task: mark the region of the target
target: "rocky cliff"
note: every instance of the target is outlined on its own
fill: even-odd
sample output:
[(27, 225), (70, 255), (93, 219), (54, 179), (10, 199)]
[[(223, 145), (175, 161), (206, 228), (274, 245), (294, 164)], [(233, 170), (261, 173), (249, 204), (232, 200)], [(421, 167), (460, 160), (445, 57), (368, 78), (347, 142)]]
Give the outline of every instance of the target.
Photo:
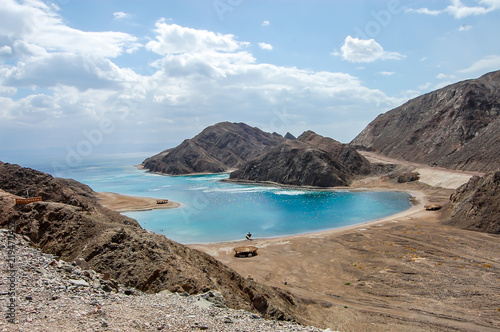
[(500, 171), (491, 172), (482, 177), (474, 176), (470, 181), (459, 188), (451, 197), (452, 212), (451, 217), (448, 223), (465, 229), (491, 233), (500, 234)]
[[(112, 279), (127, 286), (148, 292), (156, 292), (166, 289), (177, 292), (200, 293), (209, 290), (218, 290), (223, 294), (229, 307), (254, 311), (269, 317), (291, 320), (297, 319), (298, 304), (291, 294), (282, 290), (265, 286), (243, 277), (205, 253), (189, 248), (170, 240), (163, 236), (151, 233), (141, 228), (135, 220), (121, 215), (100, 205), (93, 192), (89, 187), (72, 180), (59, 179), (38, 171), (0, 162), (0, 227), (15, 226), (17, 232), (26, 236), (44, 252), (59, 256), (66, 261), (72, 261), (79, 257), (85, 259), (91, 268), (101, 273), (109, 273)], [(27, 188), (32, 196), (42, 196), (45, 201), (15, 206), (15, 195), (24, 195)]]
[(309, 130), (294, 140), (288, 140), (255, 159), (250, 161), (239, 170), (232, 172), (230, 176), (230, 180), (239, 180), (263, 182), (267, 181), (290, 185), (327, 187), (340, 186), (348, 186), (351, 182), (354, 174), (368, 174), (370, 170), (370, 165), (368, 161), (351, 148), (331, 139), (316, 134)]
[(191, 139), (187, 139), (175, 148), (164, 151), (143, 161), (144, 168), (150, 171), (166, 174), (175, 175), (206, 172), (211, 173), (225, 172), (229, 169), (238, 168), (248, 161), (286, 140), (281, 136), (264, 132), (257, 128), (241, 123), (222, 122), (204, 129), (201, 133)]
[(500, 162), (500, 70), (485, 75), (477, 79), (460, 82), (413, 99), (401, 106), (386, 113), (380, 115), (373, 121), (351, 142), (351, 146), (361, 149), (371, 150), (389, 157), (405, 159), (409, 161), (463, 170), (480, 171), (493, 171), (499, 168)]

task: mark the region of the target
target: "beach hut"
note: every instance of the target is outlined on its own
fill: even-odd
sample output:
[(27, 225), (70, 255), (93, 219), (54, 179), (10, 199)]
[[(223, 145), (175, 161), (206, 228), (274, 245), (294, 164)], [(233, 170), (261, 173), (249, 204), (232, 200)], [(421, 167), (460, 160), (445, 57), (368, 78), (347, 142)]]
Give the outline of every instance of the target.
[(428, 204), (430, 205), (425, 205), (424, 208), (429, 211), (433, 211), (440, 210), (442, 208), (441, 205), (435, 204)]
[(233, 249), (235, 252), (235, 257), (252, 257), (257, 255), (257, 252), (258, 248), (254, 246), (241, 246), (243, 247), (238, 247)]

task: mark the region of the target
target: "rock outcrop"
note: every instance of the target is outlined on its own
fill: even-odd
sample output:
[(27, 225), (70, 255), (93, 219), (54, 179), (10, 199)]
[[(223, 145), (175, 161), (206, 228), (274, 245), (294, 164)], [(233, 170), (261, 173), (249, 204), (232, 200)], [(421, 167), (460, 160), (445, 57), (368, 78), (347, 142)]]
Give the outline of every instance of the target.
[[(82, 257), (91, 268), (101, 273), (108, 274), (111, 278), (124, 285), (148, 292), (157, 292), (165, 289), (176, 292), (186, 292), (190, 294), (202, 293), (211, 290), (218, 290), (223, 294), (229, 307), (254, 311), (268, 317), (295, 321), (298, 304), (291, 294), (282, 290), (262, 285), (252, 280), (244, 278), (207, 254), (184, 246), (168, 239), (164, 236), (151, 233), (141, 228), (135, 220), (121, 215), (100, 205), (93, 192), (89, 187), (72, 180), (59, 179), (38, 171), (0, 162), (0, 226), (5, 227), (15, 225), (16, 231), (26, 236), (45, 253), (56, 255), (69, 262)], [(24, 194), (28, 188), (31, 195), (41, 195), (45, 201), (15, 206), (15, 195)]]
[(249, 162), (239, 170), (232, 172), (230, 176), (230, 180), (238, 180), (262, 182), (274, 182), (289, 185), (326, 187), (347, 186), (351, 183), (354, 174), (368, 174), (370, 170), (370, 163), (353, 149), (332, 139), (318, 135), (311, 131), (307, 131), (295, 140), (288, 140), (259, 157)]
[(245, 163), (283, 142), (285, 138), (276, 134), (267, 133), (257, 128), (241, 123), (222, 122), (204, 129), (201, 133), (191, 139), (187, 139), (175, 148), (166, 150), (145, 160), (142, 165), (146, 169), (152, 172), (174, 175), (197, 173), (217, 173), (240, 167)]
[(484, 172), (498, 170), (500, 163), (500, 71), (485, 74), (478, 79), (463, 81), (413, 99), (401, 106), (379, 116), (373, 121), (351, 142), (351, 146), (361, 149), (373, 151), (392, 158), (399, 158), (414, 162), (463, 170), (478, 171)]
[(500, 234), (500, 171), (487, 173), (484, 177), (475, 176), (467, 183), (458, 188), (451, 198), (452, 213), (448, 223), (465, 229), (491, 233)]

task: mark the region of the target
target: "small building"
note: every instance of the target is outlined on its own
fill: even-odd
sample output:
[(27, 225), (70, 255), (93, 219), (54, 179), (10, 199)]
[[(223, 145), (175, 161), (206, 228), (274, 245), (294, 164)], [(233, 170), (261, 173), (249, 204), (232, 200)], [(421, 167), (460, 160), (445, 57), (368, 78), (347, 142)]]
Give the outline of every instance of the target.
[(258, 248), (254, 246), (241, 246), (243, 247), (238, 247), (233, 249), (235, 252), (235, 257), (252, 257), (257, 255), (257, 252)]

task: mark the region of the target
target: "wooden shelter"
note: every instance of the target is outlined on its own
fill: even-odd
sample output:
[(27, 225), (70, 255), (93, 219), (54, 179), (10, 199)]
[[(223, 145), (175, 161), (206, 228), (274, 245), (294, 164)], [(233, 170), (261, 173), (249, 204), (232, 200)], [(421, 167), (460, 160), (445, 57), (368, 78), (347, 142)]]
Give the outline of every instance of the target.
[(430, 205), (425, 205), (424, 208), (429, 211), (434, 211), (439, 210), (443, 207), (441, 205), (435, 204), (428, 204)]
[(254, 246), (241, 246), (243, 247), (238, 247), (233, 249), (235, 252), (235, 257), (252, 257), (257, 255), (257, 252), (258, 248)]

